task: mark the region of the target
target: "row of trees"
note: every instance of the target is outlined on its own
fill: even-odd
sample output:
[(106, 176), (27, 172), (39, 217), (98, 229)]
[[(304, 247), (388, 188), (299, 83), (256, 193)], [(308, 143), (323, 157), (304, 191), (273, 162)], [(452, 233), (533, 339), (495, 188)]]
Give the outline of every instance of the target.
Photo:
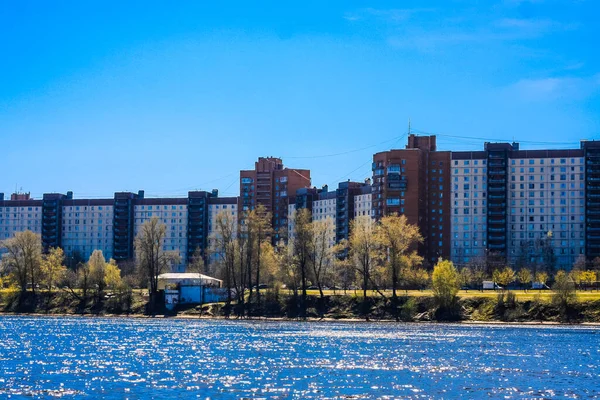
[[(517, 271), (508, 266), (496, 269), (489, 275), (481, 268), (474, 268), (470, 266), (464, 266), (459, 270), (461, 286), (471, 288), (482, 288), (483, 281), (489, 279), (503, 287), (508, 287), (512, 284), (516, 284), (522, 289), (527, 289), (531, 287), (533, 282), (545, 285), (555, 281), (557, 274), (566, 272), (558, 271), (552, 275), (545, 271), (539, 269), (535, 272), (528, 268), (522, 268)], [(597, 282), (598, 272), (594, 270), (588, 270), (575, 267), (566, 276), (574, 283), (581, 287), (588, 287)]]
[[(351, 223), (349, 240), (332, 246), (333, 224), (331, 220), (314, 221), (309, 210), (301, 209), (292, 217), (295, 228), (293, 234), (286, 243), (282, 241), (273, 245), (270, 213), (266, 212), (262, 206), (258, 206), (238, 222), (226, 213), (218, 215), (210, 252), (218, 257), (217, 273), (223, 278), (225, 286), (230, 289), (230, 303), (236, 295), (238, 314), (250, 313), (254, 303), (260, 307), (260, 288), (262, 283), (282, 282), (298, 300), (299, 316), (306, 316), (307, 292), (310, 288), (318, 290), (323, 300), (325, 288), (348, 289), (358, 283), (367, 299), (367, 290), (375, 290), (385, 297), (382, 288), (392, 288), (392, 300), (397, 300), (399, 289), (411, 286), (426, 286), (430, 276), (421, 266), (422, 258), (417, 255), (417, 246), (422, 240), (417, 227), (409, 224), (404, 216), (386, 216), (376, 223), (369, 217), (358, 217)], [(252, 300), (256, 292), (256, 301)]]
[[(325, 289), (344, 290), (361, 288), (365, 303), (370, 290), (397, 305), (400, 289), (435, 287), (436, 278), (431, 276), (417, 250), (422, 238), (417, 227), (408, 223), (405, 216), (390, 215), (374, 222), (369, 216), (359, 216), (351, 222), (349, 240), (333, 245), (334, 228), (331, 220), (314, 221), (309, 210), (301, 209), (293, 215), (294, 233), (287, 241), (274, 242), (270, 214), (261, 204), (238, 220), (225, 212), (217, 216), (210, 248), (203, 252), (197, 249), (188, 267), (188, 271), (215, 274), (223, 279), (228, 295), (228, 310), (234, 305), (237, 315), (250, 315), (262, 306), (262, 285), (285, 285), (298, 301), (299, 316), (306, 316), (307, 290), (314, 289), (319, 290), (321, 301), (325, 296)], [(64, 267), (64, 254), (60, 248), (52, 249), (43, 255), (40, 236), (29, 231), (21, 232), (0, 244), (4, 251), (0, 276), (9, 275), (24, 293), (29, 288), (34, 291), (40, 286), (52, 291), (57, 285), (86, 300), (90, 291), (100, 297), (109, 289), (137, 286), (148, 287), (150, 296), (150, 308), (154, 309), (158, 292), (158, 276), (180, 262), (179, 254), (162, 250), (167, 227), (154, 217), (143, 225), (135, 239), (136, 268), (128, 270), (126, 282), (121, 278), (121, 271), (113, 260), (106, 262), (100, 250), (95, 251), (87, 262), (79, 263), (73, 270)], [(546, 283), (550, 279), (547, 271), (522, 268), (516, 272), (509, 267), (498, 267), (491, 272), (482, 264), (469, 264), (457, 272), (459, 286), (481, 287), (484, 280), (491, 279), (504, 287), (515, 281), (527, 288), (532, 281)], [(576, 266), (568, 277), (575, 283), (592, 283), (597, 277), (595, 271), (586, 270), (585, 263)], [(210, 265), (205, 265), (205, 258), (212, 261)]]

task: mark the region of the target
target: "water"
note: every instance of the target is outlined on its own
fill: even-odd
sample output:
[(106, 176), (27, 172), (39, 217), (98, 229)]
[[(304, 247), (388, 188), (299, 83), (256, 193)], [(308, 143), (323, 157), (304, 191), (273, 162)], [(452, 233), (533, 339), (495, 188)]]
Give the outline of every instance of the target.
[(44, 397), (137, 399), (160, 398), (515, 398), (600, 398), (600, 329), (581, 327), (540, 327), (335, 323), (257, 322), (80, 318), (0, 317), (0, 398)]

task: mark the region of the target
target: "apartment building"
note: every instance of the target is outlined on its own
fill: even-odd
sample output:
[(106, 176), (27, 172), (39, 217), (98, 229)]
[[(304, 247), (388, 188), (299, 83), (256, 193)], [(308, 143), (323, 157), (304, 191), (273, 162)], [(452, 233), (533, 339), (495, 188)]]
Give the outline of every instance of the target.
[(277, 241), (286, 237), (288, 229), (288, 214), (289, 198), (294, 197), (298, 189), (310, 187), (311, 180), (310, 175), (310, 170), (285, 168), (281, 159), (273, 157), (260, 157), (256, 163), (254, 170), (240, 170), (240, 182), (239, 217), (242, 218), (247, 211), (254, 209), (257, 205), (262, 204), (268, 212), (272, 213), (272, 224), (274, 232), (273, 240)]
[[(305, 208), (311, 211), (313, 221), (330, 221), (331, 226), (330, 241), (331, 246), (345, 239), (349, 239), (351, 221), (358, 216), (372, 216), (371, 201), (371, 182), (369, 178), (364, 182), (340, 182), (337, 189), (330, 191), (327, 185), (320, 189), (314, 188), (304, 188), (297, 190), (295, 197), (290, 199), (288, 210), (289, 215), (300, 209)], [(289, 219), (288, 226), (288, 237), (293, 238), (295, 226), (293, 218)]]
[[(594, 197), (598, 188), (595, 184), (599, 147), (597, 142), (582, 142), (580, 149), (534, 150), (521, 150), (518, 143), (485, 143), (483, 152), (452, 152), (452, 259), (459, 264), (466, 263), (476, 258), (494, 256), (505, 260), (514, 265), (554, 263), (555, 268), (569, 269), (580, 254), (592, 259), (598, 254), (593, 245), (598, 221), (587, 213), (599, 207), (600, 199)], [(585, 244), (589, 235), (589, 245)]]
[(450, 151), (437, 151), (436, 136), (418, 136), (410, 134), (406, 148), (376, 153), (373, 157), (372, 206), (373, 218), (379, 219), (386, 215), (394, 214), (405, 215), (409, 223), (417, 225), (424, 240), (417, 250), (429, 263), (435, 263), (439, 257), (448, 258), (450, 253)]
[(66, 194), (54, 193), (44, 194), (42, 200), (32, 200), (28, 194), (11, 195), (11, 200), (0, 200), (0, 239), (9, 239), (18, 231), (30, 230), (41, 235), (43, 248), (46, 250), (51, 247), (61, 247), (65, 252), (66, 262), (71, 265), (87, 260), (94, 250), (101, 250), (106, 258), (113, 258), (119, 262), (134, 259), (134, 239), (145, 222), (155, 217), (166, 226), (166, 234), (162, 244), (163, 250), (177, 252), (180, 256), (181, 262), (174, 269), (182, 272), (198, 247), (207, 261), (207, 250), (212, 221), (216, 218), (212, 209), (229, 209), (237, 220), (237, 197), (219, 198), (217, 190), (211, 192), (199, 191), (189, 192), (187, 198), (145, 198), (143, 190), (137, 193), (117, 192), (112, 199), (74, 199), (72, 191)]
[(26, 230), (30, 230), (35, 233), (41, 234), (42, 228), (42, 218), (41, 220), (43, 201), (31, 199), (29, 194), (12, 194), (10, 200), (4, 200), (4, 194), (0, 192), (0, 240), (4, 240), (14, 236), (15, 233)]
[(222, 254), (216, 251), (215, 246), (215, 242), (218, 238), (218, 227), (217, 220), (220, 215), (227, 215), (234, 224), (233, 225), (234, 233), (237, 232), (238, 212), (238, 197), (230, 197), (224, 198), (212, 197), (208, 206), (208, 251), (207, 260), (208, 264), (212, 266), (218, 261), (222, 260)]

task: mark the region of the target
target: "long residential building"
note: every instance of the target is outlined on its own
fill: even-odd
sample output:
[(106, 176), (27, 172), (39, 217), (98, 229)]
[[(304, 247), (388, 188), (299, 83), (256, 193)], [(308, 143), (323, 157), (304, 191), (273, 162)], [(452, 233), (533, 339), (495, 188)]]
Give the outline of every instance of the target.
[(206, 253), (217, 212), (231, 213), (232, 217), (237, 220), (237, 197), (219, 198), (217, 190), (211, 192), (199, 191), (189, 192), (187, 198), (146, 198), (143, 190), (137, 193), (125, 192), (116, 192), (113, 199), (74, 199), (72, 191), (65, 194), (52, 193), (43, 195), (42, 200), (34, 200), (27, 194), (13, 195), (10, 200), (5, 200), (2, 193), (0, 204), (0, 240), (9, 239), (18, 231), (30, 230), (41, 235), (42, 244), (45, 250), (51, 247), (62, 247), (68, 262), (75, 264), (80, 261), (86, 261), (94, 250), (102, 250), (105, 257), (121, 262), (134, 259), (134, 240), (144, 223), (156, 216), (166, 227), (166, 235), (163, 241), (163, 250), (177, 252), (182, 262), (174, 268), (178, 270), (183, 270), (198, 248), (208, 262), (208, 257)]
[(479, 257), (495, 256), (507, 261), (511, 264), (554, 263), (557, 268), (569, 269), (581, 254), (590, 260), (600, 255), (600, 185), (600, 141), (582, 141), (580, 149), (534, 150), (521, 150), (518, 143), (485, 143), (483, 152), (452, 152), (452, 259), (459, 263), (464, 263)]

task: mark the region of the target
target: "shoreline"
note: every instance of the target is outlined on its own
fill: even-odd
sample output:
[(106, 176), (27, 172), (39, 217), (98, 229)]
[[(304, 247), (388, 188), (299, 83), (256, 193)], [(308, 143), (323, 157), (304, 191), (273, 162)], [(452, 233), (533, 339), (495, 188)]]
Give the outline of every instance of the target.
[(127, 315), (119, 314), (77, 314), (59, 313), (55, 314), (37, 313), (18, 313), (0, 312), (0, 317), (29, 317), (52, 318), (65, 318), (72, 317), (83, 318), (130, 319), (134, 320), (139, 319), (162, 319), (185, 320), (227, 321), (242, 322), (286, 322), (313, 323), (317, 322), (326, 323), (338, 322), (336, 323), (393, 324), (428, 325), (461, 325), (484, 326), (525, 326), (529, 327), (544, 326), (599, 327), (600, 329), (600, 322), (581, 322), (533, 321), (512, 322), (495, 320), (489, 321), (466, 320), (460, 321), (397, 321), (389, 319), (373, 319), (369, 320), (354, 318), (308, 318), (304, 320), (280, 317), (235, 318), (237, 317), (227, 318), (222, 316), (162, 315), (157, 315), (153, 316), (142, 314), (131, 314)]

